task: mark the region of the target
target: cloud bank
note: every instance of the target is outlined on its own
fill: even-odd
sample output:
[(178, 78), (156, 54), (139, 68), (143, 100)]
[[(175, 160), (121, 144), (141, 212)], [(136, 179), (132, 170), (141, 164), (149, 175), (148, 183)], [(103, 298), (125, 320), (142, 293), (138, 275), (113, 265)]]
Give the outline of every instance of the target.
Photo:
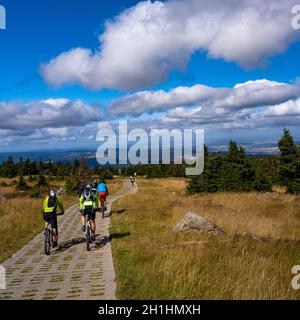
[(196, 105), (201, 107), (202, 112), (218, 114), (228, 113), (232, 110), (237, 110), (267, 106), (276, 105), (298, 97), (300, 94), (300, 85), (283, 83), (261, 79), (262, 80), (250, 81), (236, 85), (232, 88), (215, 88), (202, 85), (195, 85), (191, 87), (178, 87), (168, 92), (162, 90), (154, 91), (142, 91), (122, 97), (114, 101), (110, 106), (110, 111), (114, 114), (122, 115), (123, 114), (128, 114), (136, 116), (140, 115), (146, 112), (150, 113), (156, 111), (163, 111), (171, 109)]
[(94, 121), (98, 121), (102, 119), (99, 109), (85, 104), (81, 101), (72, 101), (68, 99), (48, 99), (25, 104), (0, 102), (1, 118), (6, 120), (0, 122), (0, 129), (5, 130), (31, 130), (48, 127), (57, 129), (51, 129), (52, 131), (63, 133), (64, 131), (58, 128), (77, 126), (81, 126)]

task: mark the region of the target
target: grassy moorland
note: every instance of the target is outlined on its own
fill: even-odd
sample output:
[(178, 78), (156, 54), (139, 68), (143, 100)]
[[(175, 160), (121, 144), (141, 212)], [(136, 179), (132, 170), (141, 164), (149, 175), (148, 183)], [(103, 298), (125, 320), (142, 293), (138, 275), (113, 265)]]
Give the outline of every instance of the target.
[[(29, 198), (25, 193), (16, 191), (15, 187), (11, 186), (11, 179), (0, 178), (0, 184), (7, 183), (5, 187), (1, 186), (0, 191), (2, 193), (6, 196), (6, 200), (0, 200), (0, 263), (9, 258), (14, 253), (20, 249), (37, 234), (43, 230), (44, 224), (42, 217), (42, 211), (43, 199), (35, 198)], [(62, 198), (65, 208), (67, 208), (77, 203), (78, 199), (78, 195), (63, 195)], [(117, 192), (121, 188), (122, 182), (120, 179), (115, 179), (107, 182), (111, 193)], [(51, 181), (52, 187), (57, 189), (62, 186), (63, 188), (64, 181)], [(27, 185), (31, 185), (29, 181)]]
[[(291, 288), (291, 269), (296, 264), (300, 264), (300, 197), (279, 192), (267, 193), (228, 193), (200, 194), (196, 196), (188, 196), (185, 191), (186, 183), (184, 179), (139, 179), (140, 192), (129, 195), (113, 205), (114, 213), (111, 228), (113, 253), (117, 275), (118, 297), (124, 299), (299, 299), (299, 293)], [(192, 232), (173, 234), (171, 230), (187, 211), (192, 211), (209, 219), (227, 232), (226, 237), (215, 237), (204, 233)], [(264, 244), (251, 239), (237, 237), (244, 232), (250, 232), (268, 239)]]

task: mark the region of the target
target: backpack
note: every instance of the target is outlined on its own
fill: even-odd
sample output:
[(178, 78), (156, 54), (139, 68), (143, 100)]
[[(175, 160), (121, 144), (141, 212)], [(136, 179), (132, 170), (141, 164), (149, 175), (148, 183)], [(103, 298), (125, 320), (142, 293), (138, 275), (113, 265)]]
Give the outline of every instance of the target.
[(48, 201), (48, 205), (47, 203), (48, 208), (54, 208), (56, 205), (57, 200), (56, 196), (52, 197), (54, 196), (49, 196)]

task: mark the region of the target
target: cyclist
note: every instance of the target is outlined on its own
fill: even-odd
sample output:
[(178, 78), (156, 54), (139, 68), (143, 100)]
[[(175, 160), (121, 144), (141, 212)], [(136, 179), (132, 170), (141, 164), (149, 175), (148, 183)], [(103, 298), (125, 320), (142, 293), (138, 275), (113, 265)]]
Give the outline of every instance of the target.
[(96, 181), (95, 179), (91, 185), (92, 196), (94, 197), (96, 211), (98, 208), (98, 200), (97, 191), (98, 183)]
[(95, 218), (96, 220), (96, 206), (97, 202), (94, 193), (93, 193), (90, 185), (87, 185), (83, 193), (80, 198), (80, 209), (81, 215), (82, 231), (85, 232), (86, 230), (86, 216), (89, 215), (91, 223), (92, 242), (93, 241), (95, 241), (96, 227)]
[(132, 187), (134, 187), (134, 183), (135, 181), (133, 177), (131, 175), (130, 177), (130, 181), (132, 185)]
[(94, 191), (94, 188), (96, 190), (98, 186), (97, 180), (93, 180), (92, 185), (91, 183), (91, 187)]
[(45, 198), (43, 206), (43, 216), (45, 223), (45, 232), (48, 227), (48, 223), (51, 223), (52, 227), (52, 231), (53, 247), (57, 247), (58, 238), (58, 234), (57, 213), (57, 206), (59, 206), (62, 216), (64, 213), (64, 208), (63, 203), (59, 196), (58, 196), (54, 190), (50, 190), (49, 195)]
[(98, 208), (101, 208), (101, 202), (102, 198), (104, 200), (105, 210), (107, 210), (107, 206), (106, 208), (107, 203), (106, 198), (109, 194), (108, 188), (104, 180), (105, 179), (101, 179), (101, 180), (97, 188), (98, 202)]

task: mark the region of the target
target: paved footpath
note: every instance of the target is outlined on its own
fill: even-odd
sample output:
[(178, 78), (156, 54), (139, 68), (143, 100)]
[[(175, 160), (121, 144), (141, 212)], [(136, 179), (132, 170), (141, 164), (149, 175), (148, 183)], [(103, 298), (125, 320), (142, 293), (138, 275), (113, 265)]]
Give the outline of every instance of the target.
[(44, 238), (43, 233), (39, 234), (19, 251), (11, 258), (2, 264), (6, 268), (7, 278), (7, 290), (0, 290), (0, 299), (32, 299), (36, 300), (65, 299), (93, 299), (97, 300), (116, 299), (115, 294), (116, 290), (115, 275), (111, 250), (111, 246), (109, 233), (111, 204), (125, 194), (137, 191), (137, 187), (132, 188), (130, 181), (126, 179), (123, 183), (123, 187), (121, 191), (109, 197), (108, 210), (104, 219), (97, 213), (97, 241), (91, 245), (91, 251), (87, 252), (83, 233), (81, 229), (79, 207), (77, 204), (66, 210), (65, 215), (58, 218), (59, 228), (59, 246), (52, 252), (50, 256), (46, 256), (43, 251)]

